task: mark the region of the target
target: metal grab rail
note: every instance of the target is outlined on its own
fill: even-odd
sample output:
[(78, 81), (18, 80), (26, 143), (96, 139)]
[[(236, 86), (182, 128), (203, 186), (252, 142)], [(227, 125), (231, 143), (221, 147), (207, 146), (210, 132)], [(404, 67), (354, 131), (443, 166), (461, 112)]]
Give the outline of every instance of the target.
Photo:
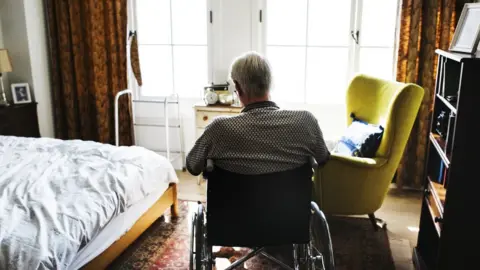
[[(180, 110), (181, 109), (177, 108), (179, 124), (172, 127), (169, 123), (169, 119), (168, 104), (176, 104), (180, 105), (178, 93), (171, 96), (176, 96), (176, 101), (171, 101), (168, 96), (160, 100), (135, 100), (132, 98), (132, 110), (133, 126), (138, 126), (165, 127), (166, 151), (166, 156), (169, 161), (173, 161), (171, 158), (170, 142), (169, 129), (171, 127), (179, 128), (180, 138), (180, 149), (179, 153), (182, 158), (182, 169), (185, 170), (185, 163), (184, 140), (183, 131), (181, 123)], [(135, 107), (133, 103), (144, 103), (163, 104), (164, 110), (165, 125), (156, 125), (152, 124), (148, 125), (142, 124), (137, 124), (135, 121)], [(115, 145), (119, 147), (119, 100), (121, 96), (128, 94), (133, 95), (133, 91), (128, 89), (118, 92), (115, 97), (115, 108), (114, 106), (115, 114)], [(155, 152), (161, 152), (160, 150)]]
[(165, 97), (164, 100), (164, 109), (165, 127), (165, 133), (166, 143), (167, 159), (170, 160), (170, 153), (169, 134), (169, 123), (168, 108), (167, 104), (168, 100), (168, 97)]
[(119, 108), (118, 104), (119, 98), (123, 95), (128, 94), (132, 94), (132, 91), (127, 89), (119, 92), (115, 95), (114, 111), (115, 117), (115, 145), (118, 146), (119, 146), (119, 111), (118, 113)]

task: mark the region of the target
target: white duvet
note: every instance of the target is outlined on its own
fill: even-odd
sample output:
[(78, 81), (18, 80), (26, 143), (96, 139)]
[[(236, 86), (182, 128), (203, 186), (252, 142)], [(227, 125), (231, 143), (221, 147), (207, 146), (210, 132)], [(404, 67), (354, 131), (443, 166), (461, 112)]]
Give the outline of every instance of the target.
[(67, 269), (81, 248), (99, 233), (111, 219), (149, 194), (160, 183), (179, 182), (170, 162), (162, 156), (140, 147), (119, 147), (87, 141), (73, 140), (67, 141), (45, 138), (37, 139), (5, 136), (0, 136), (0, 269)]

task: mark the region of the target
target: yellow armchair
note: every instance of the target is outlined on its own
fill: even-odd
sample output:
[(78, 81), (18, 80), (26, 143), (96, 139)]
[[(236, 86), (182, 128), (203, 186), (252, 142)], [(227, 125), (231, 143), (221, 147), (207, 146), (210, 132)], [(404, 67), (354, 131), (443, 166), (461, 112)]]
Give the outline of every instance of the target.
[(374, 158), (363, 158), (337, 155), (332, 153), (331, 158), (324, 167), (318, 170), (314, 185), (314, 198), (320, 207), (326, 214), (335, 215), (360, 215), (367, 214), (376, 230), (386, 224), (382, 221), (376, 218), (374, 214), (381, 206), (402, 156), (424, 95), (424, 89), (417, 85), (388, 81), (364, 75), (357, 75), (351, 82), (348, 88), (346, 98), (347, 118), (347, 124), (353, 122), (349, 115), (354, 112), (356, 117), (373, 124), (381, 124), (385, 127), (383, 138)]

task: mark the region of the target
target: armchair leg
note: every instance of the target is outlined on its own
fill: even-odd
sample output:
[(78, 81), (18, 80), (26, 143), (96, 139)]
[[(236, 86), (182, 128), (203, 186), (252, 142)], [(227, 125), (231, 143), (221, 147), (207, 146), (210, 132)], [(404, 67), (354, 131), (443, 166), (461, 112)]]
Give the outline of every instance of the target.
[(368, 214), (368, 216), (373, 227), (375, 231), (378, 231), (380, 229), (384, 229), (386, 226), (386, 222), (383, 220), (375, 217), (374, 213), (370, 213), (372, 214)]

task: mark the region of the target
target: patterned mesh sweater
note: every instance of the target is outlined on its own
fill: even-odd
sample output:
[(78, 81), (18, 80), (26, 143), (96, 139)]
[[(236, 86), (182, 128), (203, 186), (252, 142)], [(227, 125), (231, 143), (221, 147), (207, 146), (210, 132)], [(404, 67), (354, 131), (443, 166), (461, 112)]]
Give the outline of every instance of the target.
[(274, 102), (265, 101), (251, 104), (245, 107), (239, 115), (217, 117), (206, 127), (204, 132), (187, 156), (187, 170), (194, 175), (199, 175), (205, 168), (207, 159), (213, 159), (218, 167), (238, 174), (262, 174), (283, 171), (293, 169), (308, 162), (309, 157), (313, 156), (319, 164), (324, 164), (330, 155), (322, 135), (317, 119), (309, 111), (291, 110), (282, 110)]

